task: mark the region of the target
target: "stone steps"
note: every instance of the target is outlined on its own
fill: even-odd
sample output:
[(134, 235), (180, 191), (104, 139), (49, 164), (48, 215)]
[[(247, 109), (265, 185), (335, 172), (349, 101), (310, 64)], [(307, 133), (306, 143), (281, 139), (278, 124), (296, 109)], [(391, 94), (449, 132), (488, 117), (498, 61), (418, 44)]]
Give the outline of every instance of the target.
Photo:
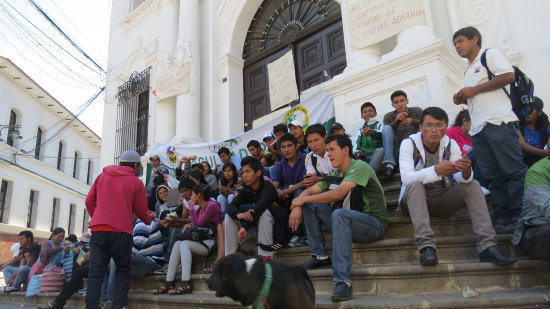
[[(434, 295), (400, 296), (379, 296), (357, 295), (351, 300), (334, 304), (327, 295), (316, 295), (316, 308), (347, 308), (352, 309), (365, 308), (383, 308), (394, 309), (417, 308), (438, 308), (442, 309), (453, 308), (496, 308), (500, 309), (511, 308), (550, 308), (550, 291), (546, 289), (526, 289), (522, 290), (516, 290), (492, 292), (481, 292), (478, 296), (465, 299), (461, 293), (440, 294)], [(210, 294), (196, 294), (176, 296), (153, 296), (148, 293), (131, 293), (129, 297), (128, 309), (161, 309), (200, 308), (208, 309), (213, 308), (244, 308), (238, 303), (233, 301), (227, 297), (218, 298)], [(52, 293), (30, 298), (25, 298), (18, 295), (0, 295), (1, 303), (0, 309), (12, 309), (21, 308), (28, 309), (45, 304), (55, 297), (56, 293)], [(84, 296), (75, 296), (70, 299), (64, 309), (77, 309), (84, 308)]]

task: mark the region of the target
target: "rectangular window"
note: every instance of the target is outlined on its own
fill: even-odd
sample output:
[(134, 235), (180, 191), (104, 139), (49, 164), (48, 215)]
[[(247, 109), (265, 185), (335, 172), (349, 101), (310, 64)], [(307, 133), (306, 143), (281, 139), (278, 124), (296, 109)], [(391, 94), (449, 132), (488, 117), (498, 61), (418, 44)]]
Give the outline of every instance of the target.
[(88, 161), (87, 174), (87, 178), (86, 183), (89, 185), (91, 185), (91, 181), (92, 177), (91, 173), (92, 165), (92, 160), (90, 160)]
[(74, 233), (75, 221), (75, 217), (76, 205), (71, 203), (70, 206), (69, 219), (69, 223), (68, 230), (67, 234), (71, 234)]
[(88, 230), (88, 226), (90, 218), (89, 217), (87, 210), (84, 210), (83, 222), (82, 229), (82, 233), (87, 232)]
[(63, 144), (60, 140), (58, 148), (57, 169), (61, 171), (62, 169), (62, 160), (63, 148)]
[(138, 74), (133, 74), (130, 78), (130, 80), (118, 88), (117, 97), (118, 101), (117, 108), (116, 136), (115, 141), (115, 162), (117, 162), (120, 155), (123, 151), (130, 150), (134, 150), (142, 156), (147, 151), (148, 129), (149, 109), (150, 71), (150, 67)]
[(53, 198), (52, 212), (51, 217), (50, 231), (53, 231), (57, 227), (58, 227), (59, 218), (60, 206), (60, 199), (58, 198)]
[(14, 143), (14, 140), (10, 137), (10, 133), (12, 133), (12, 131), (16, 129), (17, 119), (17, 114), (12, 110), (10, 114), (9, 125), (7, 139), (7, 144), (13, 147)]
[(33, 190), (30, 191), (29, 199), (28, 212), (26, 228), (35, 228), (36, 226), (36, 218), (38, 206), (38, 199), (39, 191)]
[(78, 159), (78, 152), (75, 152), (74, 156), (73, 173), (73, 178), (78, 178), (78, 172), (77, 174), (78, 168), (78, 163), (77, 165)]
[(7, 223), (8, 221), (8, 217), (11, 197), (12, 183), (13, 182), (9, 181), (3, 179), (1, 183), (0, 190), (0, 222), (3, 223)]
[(35, 158), (38, 160), (40, 160), (40, 153), (42, 141), (42, 130), (39, 126), (37, 130), (35, 149)]

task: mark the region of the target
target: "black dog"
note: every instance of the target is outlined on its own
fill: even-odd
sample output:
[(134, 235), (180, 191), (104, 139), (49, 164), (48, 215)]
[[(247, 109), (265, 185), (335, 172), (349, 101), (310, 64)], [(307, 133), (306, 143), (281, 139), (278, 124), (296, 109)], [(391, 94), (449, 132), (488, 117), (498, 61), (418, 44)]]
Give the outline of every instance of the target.
[[(244, 306), (251, 306), (258, 298), (266, 277), (265, 265), (261, 256), (247, 257), (237, 253), (225, 257), (217, 262), (215, 266), (212, 274), (207, 280), (209, 289), (216, 291), (216, 296), (220, 297), (227, 296), (240, 303)], [(272, 283), (266, 301), (270, 308), (276, 309), (280, 308), (289, 309), (303, 309), (314, 308), (315, 298), (315, 292), (314, 287), (306, 271), (302, 268), (298, 266), (289, 266), (272, 261), (267, 262), (271, 266), (272, 272)]]

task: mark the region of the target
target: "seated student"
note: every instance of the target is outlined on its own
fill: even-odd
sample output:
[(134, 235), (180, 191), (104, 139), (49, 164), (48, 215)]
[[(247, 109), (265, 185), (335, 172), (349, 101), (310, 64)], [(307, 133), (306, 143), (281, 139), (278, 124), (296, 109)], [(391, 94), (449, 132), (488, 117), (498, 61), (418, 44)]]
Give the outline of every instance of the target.
[(482, 187), (481, 188), (484, 194), (486, 195), (490, 193), (485, 187), (487, 186), (487, 182), (483, 179), (480, 168), (475, 158), (475, 153), (473, 150), (472, 142), (469, 133), (471, 126), (471, 121), (469, 113), (467, 109), (465, 109), (458, 113), (455, 119), (454, 125), (446, 131), (446, 135), (450, 138), (456, 141), (462, 153), (462, 156), (466, 156), (470, 159), (474, 175), (473, 174), (473, 178), (479, 182)]
[(0, 264), (0, 268), (3, 268), (4, 279), (7, 287), (4, 288), (4, 292), (20, 291), (22, 286), (26, 286), (31, 268), (37, 260), (40, 253), (40, 245), (36, 242), (34, 242), (33, 233), (30, 231), (26, 230), (19, 232), (18, 237), (20, 246), (15, 256)]
[(197, 184), (204, 184), (208, 185), (201, 170), (196, 169), (190, 171), (187, 177), (188, 177), (192, 180)]
[(166, 201), (167, 203), (168, 196), (168, 192), (169, 188), (166, 186), (162, 185), (158, 187), (156, 191), (157, 203), (156, 203), (154, 211), (155, 211), (155, 215), (157, 218), (159, 217), (161, 212), (164, 212), (167, 208)]
[(337, 134), (346, 135), (345, 129), (341, 123), (337, 122), (333, 123), (330, 130), (330, 134), (332, 135)]
[(295, 137), (297, 141), (298, 151), (305, 153), (308, 153), (309, 151), (308, 145), (304, 135), (303, 126), (303, 122), (297, 119), (296, 119), (291, 122), (288, 125), (289, 130), (291, 134)]
[(334, 169), (330, 161), (326, 148), (325, 140), (327, 136), (325, 127), (322, 124), (318, 123), (310, 126), (306, 129), (306, 138), (308, 145), (311, 150), (306, 156), (305, 159), (306, 174), (303, 181), (305, 187), (309, 187), (322, 180), (324, 176), (334, 171)]
[(539, 97), (534, 97), (533, 110), (529, 116), (525, 120), (521, 121), (520, 125), (518, 129), (518, 133), (520, 144), (523, 154), (523, 161), (529, 168), (536, 162), (545, 157), (550, 156), (550, 125), (548, 117), (543, 111), (543, 102)]
[(377, 172), (381, 164), (384, 157), (384, 150), (382, 140), (382, 124), (375, 119), (377, 115), (375, 106), (371, 102), (367, 102), (361, 105), (361, 117), (364, 121), (363, 126), (359, 129), (356, 140), (356, 156), (360, 159), (368, 163), (375, 172)]
[(282, 154), (280, 151), (280, 138), (284, 135), (288, 133), (288, 128), (285, 124), (279, 123), (273, 127), (273, 133), (275, 137), (275, 139), (272, 143), (268, 145), (268, 149), (272, 154), (274, 157), (275, 162), (277, 162), (282, 158)]
[(303, 180), (306, 173), (305, 164), (305, 159), (306, 155), (302, 152), (298, 151), (297, 140), (292, 134), (287, 133), (280, 138), (280, 144), (283, 157), (278, 163), (271, 178), (274, 186), (277, 190), (279, 200), (287, 205), (294, 195), (296, 191), (304, 186)]
[[(234, 164), (238, 171), (241, 169), (241, 159), (237, 157), (232, 155), (229, 149), (225, 147), (221, 147), (218, 151), (218, 154), (220, 158), (222, 165), (222, 166), (230, 162)], [(220, 165), (218, 164), (217, 163), (215, 170), (218, 176), (218, 178), (222, 178), (222, 173), (219, 169)]]
[[(333, 281), (337, 282), (332, 297), (333, 302), (347, 300), (352, 297), (351, 274), (351, 260), (352, 242), (361, 242), (368, 243), (383, 239), (387, 226), (387, 213), (384, 193), (381, 185), (372, 169), (364, 161), (353, 159), (352, 146), (351, 140), (345, 135), (336, 134), (329, 137), (325, 140), (329, 156), (333, 166), (337, 169), (326, 177), (334, 176), (310, 187), (292, 201), (291, 212), (289, 223), (291, 229), (296, 230), (303, 218), (306, 229), (309, 246), (313, 257), (302, 266), (307, 269), (311, 269), (331, 265), (331, 261), (326, 252), (323, 228), (329, 229), (332, 234), (332, 243), (337, 245), (332, 248)], [(330, 203), (342, 201), (349, 195), (358, 195), (357, 199), (351, 198), (355, 203), (333, 210)]]
[(260, 143), (256, 140), (250, 140), (247, 145), (247, 148), (251, 156), (257, 159), (261, 162), (263, 166), (265, 166), (264, 161), (265, 160), (264, 155), (264, 151)]
[(397, 90), (391, 94), (391, 102), (395, 110), (386, 114), (383, 119), (384, 126), (382, 129), (382, 133), (383, 147), (385, 152), (382, 163), (386, 165), (386, 172), (382, 180), (385, 181), (390, 180), (394, 172), (396, 163), (394, 158), (398, 158), (398, 152), (401, 142), (412, 134), (418, 132), (419, 126), (419, 121), (422, 113), (422, 109), (418, 107), (414, 107), (408, 108), (407, 105), (409, 102), (407, 98), (407, 94), (401, 90)]
[(264, 160), (262, 163), (265, 167), (269, 167), (273, 165), (275, 161), (273, 153), (271, 152), (273, 149), (273, 143), (275, 143), (275, 135), (271, 132), (266, 132), (266, 133), (262, 139), (265, 144), (267, 148), (268, 149), (264, 149), (264, 154), (263, 152)]
[(151, 192), (153, 185), (153, 180), (156, 174), (166, 169), (166, 166), (162, 163), (161, 162), (160, 157), (157, 155), (151, 155), (149, 159), (153, 167), (150, 174), (149, 181), (146, 188), (147, 194), (151, 194)]
[[(165, 283), (153, 291), (154, 295), (167, 293), (173, 295), (187, 294), (192, 292), (192, 287), (190, 279), (192, 257), (192, 253), (204, 256), (208, 255), (210, 250), (214, 244), (214, 239), (208, 239), (201, 242), (189, 240), (176, 241), (174, 245), (168, 266), (168, 270)], [(198, 184), (193, 187), (193, 194), (189, 203), (190, 208), (189, 210), (192, 223), (186, 224), (183, 228), (182, 233), (187, 229), (195, 227), (204, 227), (211, 223), (216, 224), (220, 220), (221, 214), (221, 209), (218, 203), (210, 199), (210, 190), (208, 185), (202, 184)], [(176, 273), (180, 262), (182, 267), (181, 282), (174, 284)], [(198, 210), (193, 206), (199, 205)]]
[(525, 191), (521, 215), (511, 241), (513, 245), (517, 246), (528, 256), (533, 259), (550, 260), (550, 157), (547, 157), (535, 163), (528, 171), (525, 178)]
[[(273, 227), (274, 219), (269, 209), (277, 200), (277, 191), (271, 182), (263, 180), (263, 169), (261, 164), (257, 159), (250, 157), (244, 157), (242, 163), (242, 177), (245, 186), (227, 207), (224, 223), (225, 235), (225, 256), (236, 252), (238, 245), (253, 234), (252, 228), (257, 226), (257, 233), (258, 243), (269, 246), (273, 244)], [(267, 258), (272, 258), (274, 252), (264, 250), (259, 246), (258, 254)]]
[(424, 266), (436, 265), (438, 262), (436, 254), (436, 243), (433, 232), (430, 226), (430, 216), (441, 217), (448, 217), (457, 210), (466, 206), (470, 216), (474, 233), (478, 236), (477, 250), (481, 262), (492, 262), (498, 264), (507, 264), (514, 263), (517, 259), (503, 255), (496, 246), (496, 236), (482, 191), (478, 182), (472, 179), (471, 163), (469, 159), (461, 156), (461, 152), (456, 142), (445, 135), (448, 123), (448, 117), (445, 111), (438, 107), (430, 107), (423, 110), (420, 122), (420, 131), (401, 143), (399, 160), (402, 184), (402, 198), (400, 202), (404, 210), (409, 212), (414, 230), (414, 237), (420, 253), (420, 264)]
[(203, 175), (205, 180), (208, 184), (213, 192), (217, 190), (218, 182), (216, 175), (214, 175), (213, 171), (212, 171), (210, 163), (206, 161), (203, 161), (198, 164), (201, 164), (203, 168)]
[(235, 165), (232, 163), (226, 163), (223, 168), (223, 177), (219, 181), (218, 191), (220, 193), (217, 198), (218, 203), (221, 205), (222, 212), (225, 212), (228, 204), (232, 202), (238, 183), (238, 174)]
[(69, 251), (70, 247), (64, 244), (63, 240), (65, 237), (65, 230), (60, 227), (56, 227), (53, 231), (48, 241), (44, 242), (41, 246), (40, 254), (39, 256), (40, 260), (34, 263), (29, 274), (29, 280), (35, 274), (39, 275), (43, 273), (44, 268), (49, 265), (54, 266), (61, 265), (63, 261), (64, 253)]
[(191, 160), (193, 160), (197, 159), (197, 156), (193, 155), (191, 156), (185, 156), (181, 157), (176, 168), (176, 179), (179, 181), (185, 177), (187, 177), (192, 169), (191, 162)]

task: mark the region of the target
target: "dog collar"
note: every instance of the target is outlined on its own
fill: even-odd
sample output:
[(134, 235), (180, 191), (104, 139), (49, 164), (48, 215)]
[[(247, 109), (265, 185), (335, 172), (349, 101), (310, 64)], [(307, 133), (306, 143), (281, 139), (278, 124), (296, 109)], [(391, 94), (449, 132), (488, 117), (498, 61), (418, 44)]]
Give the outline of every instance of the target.
[(272, 283), (272, 270), (270, 264), (266, 263), (264, 263), (265, 267), (265, 279), (263, 283), (263, 286), (258, 295), (256, 300), (255, 301), (251, 306), (254, 308), (259, 309), (269, 309), (270, 307), (268, 303), (267, 302), (267, 296), (269, 295), (269, 291)]

